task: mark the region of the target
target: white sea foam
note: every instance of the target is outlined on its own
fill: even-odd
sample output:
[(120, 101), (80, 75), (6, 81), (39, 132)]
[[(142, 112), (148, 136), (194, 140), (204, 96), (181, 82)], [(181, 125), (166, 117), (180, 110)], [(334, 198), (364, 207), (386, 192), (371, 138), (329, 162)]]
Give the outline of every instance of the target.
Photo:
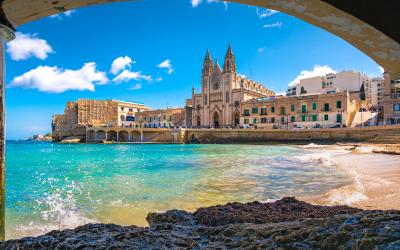
[[(42, 220), (39, 222), (30, 222), (29, 224), (17, 225), (15, 227), (17, 236), (21, 235), (26, 236), (35, 236), (43, 234), (53, 230), (57, 230), (72, 229), (88, 223), (96, 223), (97, 221), (84, 215), (82, 207), (77, 206), (74, 195), (82, 193), (78, 182), (71, 181), (71, 185), (67, 185), (63, 188), (55, 188), (55, 191), (49, 194), (46, 194), (46, 197), (36, 200), (37, 205), (36, 207), (40, 212)], [(59, 180), (52, 178), (42, 179), (42, 183), (46, 182), (52, 184), (59, 181)], [(86, 209), (84, 214), (91, 214)]]

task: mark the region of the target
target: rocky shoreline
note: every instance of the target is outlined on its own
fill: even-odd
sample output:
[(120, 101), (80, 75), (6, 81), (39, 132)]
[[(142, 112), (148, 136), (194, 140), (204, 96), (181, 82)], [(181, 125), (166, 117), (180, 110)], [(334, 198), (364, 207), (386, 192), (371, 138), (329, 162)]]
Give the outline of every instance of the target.
[(253, 202), (244, 204), (238, 203), (231, 203), (199, 209), (193, 213), (177, 210), (171, 210), (164, 213), (152, 213), (147, 216), (149, 227), (128, 226), (124, 227), (112, 224), (88, 224), (72, 230), (54, 231), (38, 237), (29, 237), (0, 243), (0, 249), (218, 249), (349, 249), (400, 249), (400, 211), (393, 210), (383, 211), (369, 211), (343, 206), (318, 206), (299, 201), (294, 198), (288, 197), (273, 203), (265, 203)]

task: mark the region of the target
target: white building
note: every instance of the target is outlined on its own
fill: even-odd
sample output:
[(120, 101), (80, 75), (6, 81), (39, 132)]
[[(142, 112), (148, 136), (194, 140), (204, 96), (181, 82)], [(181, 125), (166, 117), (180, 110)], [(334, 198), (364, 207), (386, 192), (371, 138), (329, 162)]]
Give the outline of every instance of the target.
[(364, 84), (364, 89), (366, 97), (366, 106), (372, 106), (371, 103), (373, 102), (377, 103), (377, 93), (378, 91), (374, 89), (371, 78), (367, 75), (359, 72), (350, 70), (351, 71), (344, 71), (336, 73), (330, 73), (323, 76), (317, 76), (300, 80), (300, 82), (293, 86), (289, 86), (287, 92), (287, 96), (296, 96), (304, 94), (317, 94), (334, 93), (346, 91), (353, 92), (359, 92)]
[(123, 127), (131, 127), (135, 126), (136, 122), (135, 113), (138, 112), (150, 110), (150, 108), (141, 103), (127, 102), (124, 101), (112, 100), (117, 103), (118, 109), (118, 126)]

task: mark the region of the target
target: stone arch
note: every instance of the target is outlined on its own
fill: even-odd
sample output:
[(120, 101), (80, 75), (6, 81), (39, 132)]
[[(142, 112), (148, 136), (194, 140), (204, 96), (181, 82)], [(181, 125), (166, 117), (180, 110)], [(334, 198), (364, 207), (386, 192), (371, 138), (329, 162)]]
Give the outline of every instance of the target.
[(213, 114), (212, 119), (213, 117), (213, 122), (212, 124), (214, 128), (219, 128), (220, 124), (220, 115), (218, 111), (215, 111)]
[(197, 115), (196, 120), (196, 126), (199, 127), (201, 126), (201, 116), (199, 115)]
[(130, 132), (123, 130), (119, 132), (119, 141), (122, 142), (127, 142), (131, 141), (129, 139), (129, 133)]
[(118, 132), (115, 131), (115, 130), (111, 130), (107, 132), (107, 141), (113, 141), (117, 142), (118, 140)]
[(141, 135), (140, 131), (135, 130), (131, 132), (130, 131), (131, 138), (131, 142), (140, 142), (141, 140)]
[(236, 127), (240, 125), (240, 113), (238, 111), (234, 111), (236, 112), (233, 112), (232, 117), (232, 124)]
[[(244, 4), (277, 10), (296, 17), (325, 30), (340, 37), (368, 55), (380, 65), (395, 78), (400, 78), (400, 38), (398, 32), (393, 27), (396, 15), (387, 13), (395, 13), (396, 7), (394, 3), (376, 5), (373, 1), (363, 3), (363, 5), (355, 7), (351, 4), (342, 1), (338, 2), (332, 0), (316, 1), (300, 0), (296, 1), (292, 0), (225, 0), (229, 2), (236, 2)], [(122, 2), (128, 0), (101, 0), (69, 1), (63, 0), (59, 1), (37, 0), (34, 3), (30, 0), (6, 0), (1, 1), (3, 12), (4, 13), (1, 19), (3, 24), (12, 29), (21, 25), (38, 19), (65, 11), (91, 5), (113, 2)], [(383, 22), (381, 18), (375, 19), (368, 16), (372, 8), (375, 11), (377, 16), (384, 16)], [(393, 15), (393, 19), (389, 18)]]
[(96, 138), (94, 139), (99, 140), (106, 140), (106, 132), (104, 130), (100, 130), (96, 132)]

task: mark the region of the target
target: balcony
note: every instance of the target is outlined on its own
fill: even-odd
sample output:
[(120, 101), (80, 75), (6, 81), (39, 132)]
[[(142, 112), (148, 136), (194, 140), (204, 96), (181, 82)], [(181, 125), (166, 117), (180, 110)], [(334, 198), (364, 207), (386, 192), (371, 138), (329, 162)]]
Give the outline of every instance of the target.
[(250, 116), (250, 113), (244, 113), (243, 116)]
[(261, 112), (260, 115), (267, 115), (267, 112)]
[(321, 112), (332, 112), (332, 108), (327, 109), (323, 108), (322, 107)]

